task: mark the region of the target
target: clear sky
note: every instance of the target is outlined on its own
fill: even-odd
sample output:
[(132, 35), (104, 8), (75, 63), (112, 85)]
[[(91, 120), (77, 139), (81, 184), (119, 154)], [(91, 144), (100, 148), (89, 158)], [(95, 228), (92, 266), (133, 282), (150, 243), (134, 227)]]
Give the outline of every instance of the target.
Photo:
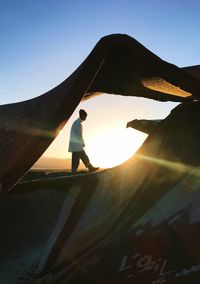
[[(79, 66), (102, 36), (114, 33), (124, 33), (133, 37), (161, 58), (180, 67), (200, 64), (200, 41), (199, 37), (200, 17), (200, 0), (194, 0), (119, 0), (83, 1), (53, 0), (0, 0), (0, 104), (10, 103), (33, 98), (46, 92), (63, 81)], [(149, 100), (108, 95), (104, 95), (81, 104), (71, 118), (61, 136), (45, 154), (50, 156), (67, 157), (68, 132), (72, 121), (77, 115), (77, 111), (80, 107), (84, 107), (88, 113), (88, 119), (85, 123), (85, 138), (90, 144), (94, 133), (105, 132), (111, 127), (124, 127), (127, 121), (137, 118), (164, 118), (176, 104), (169, 103), (161, 103)]]

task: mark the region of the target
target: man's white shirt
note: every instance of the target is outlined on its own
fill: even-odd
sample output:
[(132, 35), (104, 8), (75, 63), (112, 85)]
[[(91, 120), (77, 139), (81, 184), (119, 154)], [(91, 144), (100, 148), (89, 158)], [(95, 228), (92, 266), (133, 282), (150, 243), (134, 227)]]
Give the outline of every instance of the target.
[(73, 122), (70, 133), (70, 137), (68, 151), (70, 152), (74, 152), (83, 151), (85, 146), (85, 145), (83, 137), (83, 131), (82, 122), (80, 118), (79, 118)]

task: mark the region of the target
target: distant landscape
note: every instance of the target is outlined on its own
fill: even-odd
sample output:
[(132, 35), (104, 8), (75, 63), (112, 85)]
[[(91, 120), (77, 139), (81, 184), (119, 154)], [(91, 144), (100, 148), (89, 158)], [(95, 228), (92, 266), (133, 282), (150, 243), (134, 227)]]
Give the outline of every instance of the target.
[[(71, 159), (61, 159), (57, 158), (49, 157), (42, 156), (33, 166), (32, 169), (37, 170), (62, 170), (60, 171), (65, 170), (69, 171), (71, 168)], [(83, 166), (81, 162), (79, 168), (79, 169), (83, 169)]]

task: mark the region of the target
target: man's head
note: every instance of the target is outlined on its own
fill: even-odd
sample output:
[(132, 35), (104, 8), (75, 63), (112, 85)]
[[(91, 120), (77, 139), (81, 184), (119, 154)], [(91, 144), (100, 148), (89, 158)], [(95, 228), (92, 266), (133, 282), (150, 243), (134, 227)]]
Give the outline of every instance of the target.
[(86, 114), (85, 110), (81, 109), (79, 111), (79, 116), (82, 121), (85, 121), (87, 117), (87, 112)]

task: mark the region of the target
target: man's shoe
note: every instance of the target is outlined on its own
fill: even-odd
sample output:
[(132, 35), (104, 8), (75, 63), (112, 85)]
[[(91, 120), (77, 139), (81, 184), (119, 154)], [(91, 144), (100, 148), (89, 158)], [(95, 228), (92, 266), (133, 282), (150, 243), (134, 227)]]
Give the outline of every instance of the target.
[(88, 168), (89, 172), (94, 172), (98, 170), (99, 168), (100, 167), (95, 167), (91, 166)]

